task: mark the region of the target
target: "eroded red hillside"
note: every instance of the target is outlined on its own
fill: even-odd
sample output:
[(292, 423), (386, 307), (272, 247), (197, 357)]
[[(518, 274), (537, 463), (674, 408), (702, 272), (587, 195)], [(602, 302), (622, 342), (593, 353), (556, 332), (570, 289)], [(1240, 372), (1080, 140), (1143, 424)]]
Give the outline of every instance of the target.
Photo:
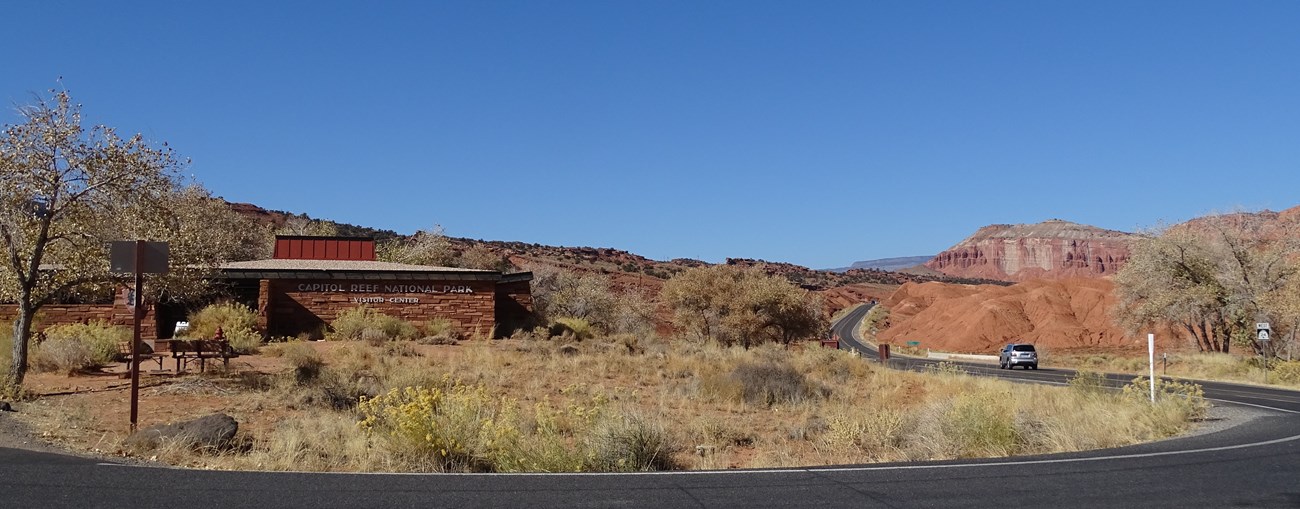
[[(940, 351), (990, 354), (1010, 342), (1029, 342), (1051, 350), (1137, 349), (1145, 347), (1145, 335), (1130, 334), (1114, 323), (1113, 314), (1115, 303), (1114, 285), (1108, 278), (1072, 278), (1061, 280), (1035, 280), (1008, 286), (980, 285), (956, 285), (941, 283), (905, 284), (882, 303), (891, 311), (889, 328), (879, 334), (880, 342), (902, 344), (908, 341), (920, 341), (922, 347)], [(1156, 332), (1160, 345), (1181, 344), (1164, 330)]]

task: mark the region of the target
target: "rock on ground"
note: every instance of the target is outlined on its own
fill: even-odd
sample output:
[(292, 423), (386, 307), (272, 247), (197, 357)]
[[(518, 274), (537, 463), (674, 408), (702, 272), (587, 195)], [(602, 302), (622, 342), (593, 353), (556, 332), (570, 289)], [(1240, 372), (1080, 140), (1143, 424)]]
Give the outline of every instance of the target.
[(217, 413), (184, 422), (151, 426), (130, 435), (123, 443), (124, 448), (133, 452), (142, 452), (155, 449), (165, 443), (180, 442), (193, 449), (211, 449), (220, 450), (230, 447), (238, 430), (238, 423), (231, 416), (221, 413)]

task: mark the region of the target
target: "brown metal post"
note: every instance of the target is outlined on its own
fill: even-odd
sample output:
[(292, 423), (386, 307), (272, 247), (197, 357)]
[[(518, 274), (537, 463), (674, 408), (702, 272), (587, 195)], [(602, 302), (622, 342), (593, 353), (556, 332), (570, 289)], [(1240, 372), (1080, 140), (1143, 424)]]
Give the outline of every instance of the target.
[(145, 241), (139, 239), (136, 244), (134, 269), (135, 279), (135, 285), (133, 317), (133, 339), (130, 351), (131, 386), (130, 391), (130, 429), (133, 433), (137, 429), (138, 415), (139, 367), (139, 345), (141, 341), (141, 318), (143, 303), (142, 291), (143, 283), (143, 274), (142, 270)]

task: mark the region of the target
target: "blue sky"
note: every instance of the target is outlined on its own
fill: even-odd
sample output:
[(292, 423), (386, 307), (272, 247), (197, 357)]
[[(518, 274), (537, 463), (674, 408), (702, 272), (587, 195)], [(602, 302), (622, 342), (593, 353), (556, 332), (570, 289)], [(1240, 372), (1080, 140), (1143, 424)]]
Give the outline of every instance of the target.
[[(769, 2), (533, 1), (509, 2), (8, 2), (1, 36), (0, 101), (18, 105), (61, 81), (85, 107), (88, 119), (166, 142), (193, 161), (188, 170), (217, 194), (232, 200), (407, 233), (441, 223), (450, 236), (620, 248), (657, 259), (753, 257), (827, 268), (865, 259), (936, 253), (987, 224), (1064, 219), (1125, 231), (1237, 207), (1283, 209), (1300, 204), (1300, 2)], [(0, 122), (17, 121), (9, 107)]]

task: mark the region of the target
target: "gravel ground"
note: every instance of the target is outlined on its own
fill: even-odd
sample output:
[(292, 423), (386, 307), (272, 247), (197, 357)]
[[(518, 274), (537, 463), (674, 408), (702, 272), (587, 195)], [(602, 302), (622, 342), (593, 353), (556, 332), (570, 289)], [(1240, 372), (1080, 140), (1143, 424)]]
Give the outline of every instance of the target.
[(1209, 410), (1205, 419), (1188, 433), (1176, 438), (1209, 434), (1225, 430), (1229, 428), (1243, 424), (1260, 417), (1275, 414), (1266, 410), (1236, 405), (1214, 405)]
[(17, 418), (15, 414), (22, 411), (26, 404), (19, 402), (10, 402), (15, 412), (0, 412), (0, 447), (45, 452), (51, 452), (67, 454), (79, 454), (50, 445), (39, 438), (35, 432)]

